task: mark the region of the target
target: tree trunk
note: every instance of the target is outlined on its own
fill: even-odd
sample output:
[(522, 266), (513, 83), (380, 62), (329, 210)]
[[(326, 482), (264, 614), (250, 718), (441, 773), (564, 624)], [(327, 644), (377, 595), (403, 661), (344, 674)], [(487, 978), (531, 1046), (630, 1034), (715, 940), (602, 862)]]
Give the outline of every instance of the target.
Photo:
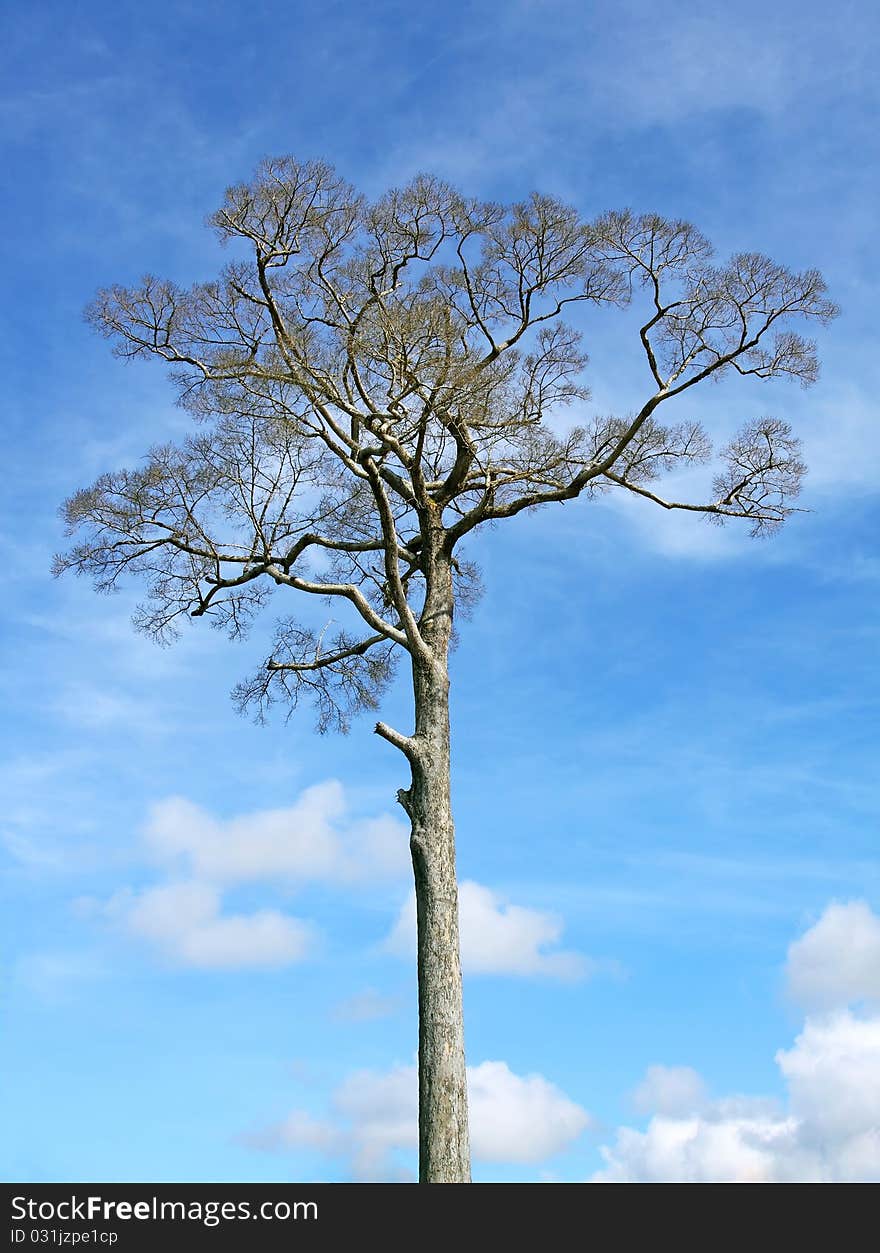
[(418, 625), (422, 646), (411, 651), (416, 730), (403, 747), (411, 766), (411, 788), (397, 794), (411, 821), (411, 848), (416, 892), (419, 1030), (419, 1179), (423, 1183), (470, 1182), (470, 1163), (454, 828), (451, 809), (448, 651), (452, 633), (454, 602), (451, 557), (440, 517), (441, 511), (423, 518), (422, 568), (425, 574), (425, 597)]
[(410, 844), (414, 869), (417, 913), (419, 1022), (419, 1124), (420, 1182), (470, 1182), (470, 1167), (455, 847), (450, 795), (449, 685), (444, 656), (442, 664), (414, 663), (416, 752), (411, 761), (413, 783), (403, 799), (412, 824)]

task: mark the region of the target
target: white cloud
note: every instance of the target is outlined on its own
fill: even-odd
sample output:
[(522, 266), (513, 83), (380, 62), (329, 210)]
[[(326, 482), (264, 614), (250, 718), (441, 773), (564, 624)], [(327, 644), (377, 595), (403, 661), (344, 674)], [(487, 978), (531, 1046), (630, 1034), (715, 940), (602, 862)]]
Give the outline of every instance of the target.
[(373, 988), (368, 988), (338, 1003), (333, 1009), (333, 1017), (340, 1021), (354, 1023), (373, 1021), (390, 1016), (398, 1010), (400, 1004), (396, 998), (382, 995)]
[(271, 1151), (281, 1143), (307, 1148), (331, 1155), (344, 1149), (343, 1139), (338, 1129), (328, 1122), (316, 1118), (305, 1110), (296, 1110), (291, 1113), (283, 1124), (264, 1133), (260, 1132), (244, 1137), (244, 1141), (252, 1147), (264, 1148)]
[(503, 1061), (487, 1061), (468, 1070), (472, 1153), (476, 1160), (493, 1163), (534, 1163), (542, 1161), (567, 1147), (588, 1127), (590, 1119), (586, 1111), (540, 1074), (520, 1076), (513, 1073)]
[[(666, 510), (625, 490), (610, 492), (596, 499), (593, 506), (608, 512), (610, 525), (617, 527), (623, 522), (635, 543), (643, 544), (650, 550), (673, 560), (691, 560), (706, 563), (734, 559), (747, 552), (754, 553), (754, 540), (749, 537), (748, 524), (737, 519), (723, 525), (713, 524), (706, 515), (696, 515), (691, 511)], [(657, 490), (659, 495), (670, 500), (698, 503), (713, 499), (709, 477), (705, 467), (698, 467), (692, 471), (667, 475)]]
[(184, 868), (200, 880), (225, 884), (264, 880), (357, 882), (361, 880), (396, 876), (408, 871), (408, 837), (404, 825), (389, 814), (370, 819), (351, 819), (342, 785), (333, 779), (307, 788), (292, 807), (253, 812), (221, 821), (188, 800), (176, 796), (153, 806), (143, 835), (154, 857), (163, 863)]
[(649, 1066), (643, 1080), (633, 1094), (634, 1107), (641, 1113), (655, 1113), (674, 1116), (695, 1113), (706, 1101), (706, 1087), (700, 1075), (688, 1066), (671, 1067), (660, 1065)]
[(880, 472), (880, 442), (877, 438), (876, 415), (871, 376), (854, 382), (851, 374), (847, 377), (846, 362), (842, 362), (835, 377), (823, 380), (819, 397), (802, 429), (805, 459), (810, 468), (807, 484), (809, 490), (837, 493), (859, 491), (875, 492)]
[[(396, 1149), (410, 1150), (418, 1146), (417, 1072), (415, 1066), (398, 1066), (387, 1072), (357, 1071), (348, 1076), (337, 1089), (332, 1098), (333, 1111), (343, 1120), (344, 1128), (337, 1131), (336, 1149), (351, 1157), (355, 1177), (363, 1179), (379, 1179), (393, 1172), (390, 1159)], [(290, 1125), (288, 1121), (288, 1144), (294, 1145), (297, 1140), (289, 1138)]]
[(697, 1073), (686, 1068), (651, 1067), (636, 1094), (642, 1109), (656, 1111), (644, 1131), (621, 1127), (613, 1144), (601, 1150), (607, 1166), (592, 1177), (597, 1182), (880, 1182), (880, 1013), (843, 1008), (843, 1004), (877, 998), (880, 921), (862, 901), (846, 905), (831, 903), (817, 923), (789, 949), (787, 974), (791, 993), (808, 1006), (821, 1005), (825, 1011), (808, 1017), (790, 1050), (779, 1050), (775, 1058), (787, 1088), (787, 1104), (734, 1098), (708, 1101)]
[(880, 1018), (863, 1018), (846, 1011), (807, 1023), (791, 1049), (775, 1056), (788, 1085), (788, 1110), (767, 1102), (732, 1099), (707, 1102), (697, 1114), (657, 1113), (644, 1131), (621, 1127), (612, 1146), (601, 1149), (607, 1165), (592, 1178), (600, 1182), (863, 1182), (880, 1180)]
[[(456, 182), (472, 182), (515, 169), (521, 177), (539, 168), (544, 182), (572, 179), (571, 171), (548, 158), (573, 119), (588, 115), (593, 133), (626, 133), (640, 127), (676, 126), (684, 132), (685, 121), (723, 110), (747, 110), (777, 120), (801, 113), (832, 74), (829, 68), (845, 58), (847, 82), (871, 73), (865, 48), (857, 48), (846, 23), (834, 23), (830, 13), (805, 35), (785, 9), (743, 21), (742, 6), (733, 11), (711, 6), (688, 14), (680, 3), (652, 4), (647, 18), (645, 4), (605, 3), (586, 7), (578, 0), (552, 25), (543, 20), (547, 5), (522, 3), (493, 10), (491, 39), (495, 46), (530, 47), (534, 65), (529, 69), (514, 57), (515, 75), (487, 75), (483, 93), (466, 95), (466, 124), (450, 127), (448, 111), (427, 137), (434, 167)], [(420, 166), (426, 135), (421, 129), (421, 148), (412, 134), (400, 135), (384, 174), (391, 181)], [(713, 145), (692, 135), (691, 149), (711, 170), (719, 159)]]
[(95, 764), (87, 752), (76, 749), (20, 755), (0, 764), (0, 796), (2, 800), (2, 825), (0, 829), (0, 844), (22, 870), (35, 873), (67, 871), (80, 868), (92, 859), (93, 848), (72, 838), (92, 831), (91, 815), (82, 803), (83, 795), (80, 781)]
[(153, 733), (157, 734), (167, 729), (168, 710), (160, 711), (159, 707), (148, 703), (142, 693), (126, 693), (117, 686), (104, 685), (83, 681), (73, 681), (65, 685), (54, 700), (52, 708), (62, 718), (80, 731), (90, 733), (123, 728), (127, 736)]
[[(664, 40), (662, 55), (658, 56), (656, 35), (646, 26), (642, 7), (616, 6), (601, 36), (611, 52), (615, 44), (626, 49), (627, 64), (636, 71), (621, 78), (617, 70), (620, 58), (613, 55), (590, 58), (590, 96), (604, 104), (604, 119), (619, 126), (672, 124), (712, 110), (743, 108), (772, 115), (780, 115), (816, 72), (815, 62), (807, 57), (811, 50), (799, 46), (797, 59), (783, 59), (779, 52), (790, 32), (765, 19), (759, 32), (753, 23), (744, 23), (725, 10), (684, 12), (678, 4), (652, 6), (652, 16), (661, 29), (674, 29), (674, 36)], [(826, 38), (836, 44), (839, 33), (829, 24)], [(614, 101), (614, 110), (607, 110), (607, 101)]]
[(834, 1008), (861, 1000), (880, 1000), (880, 919), (863, 900), (845, 903), (832, 902), (813, 927), (789, 947), (786, 973), (789, 993), (796, 1002), (806, 1008)]
[[(393, 1155), (418, 1148), (418, 1083), (416, 1066), (400, 1065), (384, 1072), (364, 1070), (352, 1073), (339, 1085), (332, 1097), (333, 1118), (320, 1120), (298, 1109), (277, 1126), (247, 1139), (254, 1146), (269, 1149), (307, 1148), (348, 1159), (356, 1179), (384, 1180), (406, 1176)], [(517, 1075), (502, 1061), (487, 1061), (468, 1069), (472, 1156), (477, 1163), (537, 1163), (568, 1147), (590, 1124), (589, 1114), (540, 1074)]]
[(96, 912), (116, 921), (131, 935), (149, 942), (179, 965), (208, 968), (276, 967), (299, 961), (307, 954), (313, 933), (307, 924), (276, 909), (262, 909), (249, 914), (224, 913), (223, 893), (235, 885), (258, 881), (289, 886), (318, 881), (342, 885), (399, 875), (408, 865), (408, 841), (403, 825), (389, 815), (352, 819), (342, 785), (332, 780), (305, 789), (294, 805), (220, 820), (184, 798), (171, 798), (152, 807), (143, 835), (153, 860), (167, 869), (170, 879), (138, 893), (127, 888)]
[(13, 971), (16, 981), (35, 997), (48, 1004), (62, 1004), (75, 1001), (86, 985), (96, 982), (104, 978), (107, 972), (104, 962), (95, 953), (81, 952), (55, 952), (50, 951), (25, 954), (16, 961)]
[(118, 921), (130, 934), (155, 946), (175, 963), (196, 968), (232, 969), (284, 966), (300, 960), (308, 953), (312, 933), (305, 923), (274, 910), (260, 910), (250, 914), (222, 914), (220, 892), (214, 887), (197, 881), (162, 884), (138, 894), (123, 892), (114, 897), (106, 908), (108, 915)]
[[(597, 964), (575, 952), (553, 948), (562, 937), (563, 923), (556, 915), (515, 905), (505, 904), (491, 889), (466, 879), (459, 886), (459, 898), (462, 966), (466, 974), (507, 974), (568, 979), (577, 979), (595, 971)], [(386, 950), (408, 957), (416, 952), (416, 919), (415, 896), (410, 894), (385, 942)]]
[[(791, 1110), (803, 1124), (805, 1138), (817, 1145), (839, 1145), (872, 1134), (875, 1147), (880, 1151), (880, 1016), (856, 1016), (850, 1011), (839, 1011), (827, 1017), (807, 1020), (792, 1049), (778, 1052), (775, 1058), (789, 1086)], [(878, 1150), (873, 1159), (874, 1174), (880, 1179), (880, 1154)]]
[[(614, 1147), (601, 1149), (607, 1167), (593, 1176), (592, 1182), (774, 1182), (774, 1161), (791, 1157), (794, 1127), (791, 1121), (756, 1116), (714, 1113), (710, 1111), (703, 1116), (686, 1119), (661, 1116), (652, 1119), (644, 1133), (628, 1128), (619, 1129)], [(800, 1170), (795, 1177), (805, 1182), (815, 1180)]]

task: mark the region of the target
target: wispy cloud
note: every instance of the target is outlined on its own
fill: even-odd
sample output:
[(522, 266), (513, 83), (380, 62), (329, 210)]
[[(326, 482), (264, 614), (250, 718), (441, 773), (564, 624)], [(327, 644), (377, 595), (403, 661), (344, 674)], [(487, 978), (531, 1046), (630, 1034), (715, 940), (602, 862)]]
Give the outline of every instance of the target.
[(398, 997), (385, 995), (373, 988), (368, 988), (340, 1001), (333, 1007), (332, 1016), (335, 1020), (345, 1023), (366, 1023), (386, 1018), (398, 1012), (402, 1003)]
[(15, 963), (12, 977), (25, 988), (29, 995), (44, 1003), (63, 1006), (77, 999), (78, 993), (83, 986), (97, 982), (107, 976), (107, 966), (101, 955), (88, 951), (75, 952), (65, 951), (41, 951), (23, 954)]
[(94, 849), (91, 843), (94, 827), (91, 819), (78, 802), (82, 792), (82, 776), (94, 769), (95, 757), (90, 751), (66, 746), (55, 751), (35, 751), (18, 755), (0, 764), (0, 802), (3, 808), (0, 823), (0, 843), (14, 862), (24, 871), (38, 876), (47, 872), (60, 873), (94, 864)]

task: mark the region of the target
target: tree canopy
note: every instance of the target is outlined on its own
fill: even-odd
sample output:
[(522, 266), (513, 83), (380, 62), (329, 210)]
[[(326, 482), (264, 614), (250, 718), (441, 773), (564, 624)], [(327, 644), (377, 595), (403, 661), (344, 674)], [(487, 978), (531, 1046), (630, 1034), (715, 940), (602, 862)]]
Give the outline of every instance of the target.
[[(817, 373), (815, 347), (791, 323), (827, 321), (836, 313), (818, 271), (793, 272), (754, 252), (717, 264), (709, 242), (688, 222), (619, 210), (585, 222), (573, 208), (542, 194), (509, 206), (473, 200), (428, 175), (369, 203), (324, 162), (264, 160), (252, 182), (231, 187), (209, 223), (237, 252), (215, 280), (184, 288), (148, 275), (135, 287), (101, 290), (87, 315), (123, 358), (159, 357), (171, 367), (181, 401), (201, 424), (182, 444), (155, 446), (141, 467), (106, 474), (65, 504), (66, 523), (81, 536), (55, 567), (88, 573), (106, 591), (128, 572), (145, 577), (150, 593), (137, 618), (141, 629), (167, 640), (184, 616), (205, 617), (238, 636), (277, 586), (350, 603), (354, 625), (319, 632), (285, 617), (266, 666), (236, 690), (242, 705), (315, 698), (320, 728), (345, 727), (353, 711), (373, 706), (400, 647), (425, 658), (429, 535), (439, 536), (460, 597), (475, 587), (476, 573), (457, 548), (477, 528), (537, 506), (600, 491), (629, 490), (664, 507), (745, 520), (758, 535), (776, 529), (794, 507), (804, 469), (790, 426), (774, 417), (750, 421), (719, 453), (712, 498), (702, 502), (668, 501), (654, 487), (664, 470), (712, 457), (710, 437), (697, 421), (663, 423), (662, 406), (704, 381), (728, 373), (813, 382)], [(586, 356), (580, 332), (564, 319), (576, 303), (625, 305), (635, 300), (645, 305), (638, 338), (647, 363), (646, 400), (635, 412), (565, 424), (562, 409), (584, 412)]]

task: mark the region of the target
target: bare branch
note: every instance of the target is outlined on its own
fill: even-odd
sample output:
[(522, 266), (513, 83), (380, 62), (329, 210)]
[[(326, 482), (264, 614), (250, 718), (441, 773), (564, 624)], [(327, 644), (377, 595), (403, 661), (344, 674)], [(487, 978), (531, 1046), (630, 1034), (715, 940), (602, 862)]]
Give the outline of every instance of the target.
[[(663, 404), (731, 371), (755, 379), (788, 377), (809, 385), (818, 375), (815, 347), (794, 322), (826, 323), (836, 313), (817, 271), (793, 272), (757, 253), (742, 253), (719, 265), (707, 240), (690, 223), (618, 210), (587, 223), (571, 206), (538, 193), (512, 206), (470, 200), (440, 180), (425, 174), (369, 203), (326, 163), (282, 157), (262, 162), (252, 182), (231, 187), (211, 221), (223, 241), (236, 240), (247, 249), (212, 281), (186, 289), (149, 275), (134, 287), (100, 291), (87, 316), (124, 357), (156, 357), (170, 367), (182, 401), (202, 425), (200, 434), (176, 447), (154, 449), (141, 468), (105, 476), (67, 502), (65, 518), (77, 541), (55, 566), (90, 575), (100, 590), (113, 591), (128, 574), (145, 579), (148, 597), (137, 618), (141, 630), (168, 639), (187, 618), (202, 618), (239, 636), (279, 588), (323, 597), (356, 613), (369, 635), (343, 634), (335, 648), (275, 654), (244, 694), (260, 703), (268, 692), (291, 701), (311, 690), (326, 725), (345, 723), (327, 686), (331, 679), (364, 707), (377, 652), (402, 646), (423, 662), (449, 648), (453, 601), (478, 583), (473, 569), (453, 556), (461, 538), (482, 525), (605, 488), (629, 490), (663, 507), (750, 521), (756, 534), (770, 531), (791, 514), (804, 468), (789, 429), (771, 418), (750, 424), (722, 453), (714, 500), (703, 505), (668, 500), (653, 486), (663, 473), (710, 457), (709, 436), (696, 420), (658, 421)], [(579, 332), (564, 322), (569, 306), (617, 304), (645, 300), (637, 340), (647, 364), (651, 391), (631, 415), (587, 416), (586, 357)], [(579, 420), (567, 428), (561, 416), (570, 405)], [(435, 621), (447, 624), (431, 643)]]
[(240, 711), (254, 712), (259, 721), (280, 700), (288, 709), (288, 717), (305, 697), (310, 699), (316, 710), (318, 730), (323, 733), (331, 728), (346, 733), (353, 715), (364, 710), (374, 710), (394, 671), (394, 646), (381, 634), (355, 641), (344, 629), (336, 632), (325, 652), (323, 636), (293, 620), (286, 619), (279, 622), (271, 655), (262, 667), (235, 688), (233, 698)]
[(682, 510), (707, 514), (716, 522), (722, 522), (731, 517), (751, 520), (751, 535), (767, 535), (778, 529), (788, 515), (800, 511), (789, 503), (799, 495), (806, 466), (798, 457), (799, 441), (791, 437), (791, 427), (776, 419), (764, 418), (746, 426), (724, 451), (727, 468), (725, 473), (716, 477), (713, 486), (718, 498), (709, 503), (699, 504), (668, 501), (642, 486), (633, 474), (605, 471), (604, 478), (669, 510)]
[(375, 733), (396, 747), (412, 761), (417, 758), (418, 748), (416, 741), (411, 737), (403, 735), (395, 729), (380, 721), (375, 726)]

